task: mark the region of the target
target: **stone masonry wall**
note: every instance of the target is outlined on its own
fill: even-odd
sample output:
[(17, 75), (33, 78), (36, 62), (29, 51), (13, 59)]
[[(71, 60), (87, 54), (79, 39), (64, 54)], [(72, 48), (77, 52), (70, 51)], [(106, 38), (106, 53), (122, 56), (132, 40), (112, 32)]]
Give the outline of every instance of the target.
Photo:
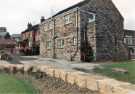
[[(77, 40), (77, 36), (80, 36), (76, 33), (80, 31), (78, 30), (77, 32), (77, 22), (79, 25), (79, 16), (76, 10), (77, 9), (72, 9), (74, 10), (71, 10), (55, 17), (54, 16), (55, 22), (55, 38), (56, 36), (55, 43), (55, 48), (56, 58), (62, 59), (75, 60), (80, 60), (80, 52), (78, 48), (79, 45), (76, 44), (79, 44)], [(53, 40), (53, 36), (54, 22), (53, 23), (52, 19), (50, 19), (46, 20), (43, 24), (42, 22), (41, 29), (41, 55), (47, 57), (52, 57), (53, 55), (53, 48), (52, 46), (49, 50), (47, 47), (46, 41), (47, 43), (47, 41), (51, 41), (52, 44)], [(66, 15), (70, 15), (71, 17), (71, 23), (67, 24), (65, 24), (64, 18)], [(63, 48), (59, 48), (58, 45), (58, 41), (60, 40), (64, 40), (64, 46)], [(51, 22), (51, 26), (49, 29), (48, 26)], [(78, 23), (77, 20), (77, 16), (78, 18)]]
[[(79, 7), (79, 11), (77, 14), (77, 7), (71, 9), (55, 16), (55, 51), (56, 57), (62, 59), (74, 60), (81, 61), (79, 60), (86, 61), (90, 61), (93, 59), (97, 61), (104, 60), (119, 60), (128, 59), (128, 53), (126, 48), (123, 43), (124, 34), (123, 27), (123, 18), (117, 9), (114, 5), (111, 0), (85, 0), (85, 4), (84, 2), (83, 4), (78, 6)], [(49, 19), (42, 23), (41, 26), (41, 55), (47, 57), (52, 57), (54, 52), (53, 47), (49, 49), (47, 47), (47, 41), (49, 41), (53, 42), (53, 38), (54, 22), (50, 20), (52, 20), (53, 19)], [(89, 17), (89, 12), (96, 14), (95, 21), (88, 23)], [(64, 17), (68, 15), (70, 15), (71, 21), (71, 23), (67, 24), (65, 24)], [(64, 40), (64, 47), (60, 48), (58, 47), (58, 43), (56, 43), (60, 40)], [(51, 29), (47, 27), (51, 25)], [(77, 28), (77, 24), (78, 26), (78, 31)], [(75, 44), (74, 46), (74, 42), (76, 42)], [(77, 38), (77, 41), (73, 41), (76, 40)], [(78, 16), (78, 21), (77, 19)]]
[(127, 50), (124, 46), (123, 41), (124, 34), (123, 29), (123, 18), (117, 9), (114, 5), (112, 1), (113, 0), (90, 0), (90, 2), (82, 6), (81, 9), (84, 10), (88, 11), (93, 12), (96, 14), (96, 60), (105, 60), (118, 59), (122, 60), (123, 59), (127, 59)]
[[(81, 42), (80, 48), (82, 57), (81, 60), (84, 61), (89, 61), (96, 60), (95, 53), (96, 55), (96, 31), (95, 27), (96, 29), (95, 25), (96, 27), (95, 22), (94, 15), (93, 13), (88, 11), (84, 11), (84, 12), (80, 10), (80, 16), (81, 14), (80, 19), (81, 17), (80, 23), (81, 21), (80, 28), (80, 37), (81, 35), (80, 40), (81, 40), (80, 44)], [(92, 18), (90, 22), (89, 19), (89, 18), (92, 16), (93, 20)], [(88, 14), (91, 13), (93, 14)]]
[(58, 68), (54, 66), (46, 65), (38, 65), (40, 66), (35, 65), (21, 64), (17, 65), (9, 64), (1, 64), (0, 67), (1, 72), (3, 71), (7, 73), (15, 74), (18, 73), (22, 73), (23, 75), (27, 73), (28, 75), (32, 74), (36, 74), (35, 73), (39, 75), (41, 79), (46, 75), (57, 79), (57, 78), (62, 80), (66, 83), (70, 83), (70, 84), (74, 85), (74, 84), (80, 87), (81, 88), (85, 88), (89, 89), (89, 90), (94, 92), (98, 92), (98, 94), (135, 94), (135, 85), (129, 83), (123, 82), (118, 81), (116, 80), (101, 76), (91, 74), (83, 73), (85, 72), (73, 71), (66, 71), (68, 70)]

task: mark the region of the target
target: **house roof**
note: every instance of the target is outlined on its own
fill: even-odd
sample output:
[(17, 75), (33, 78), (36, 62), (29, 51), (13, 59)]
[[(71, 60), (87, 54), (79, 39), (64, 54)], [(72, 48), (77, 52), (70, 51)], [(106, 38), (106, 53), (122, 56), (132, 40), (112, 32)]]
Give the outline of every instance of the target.
[(53, 17), (65, 12), (76, 7), (82, 6), (83, 5), (91, 1), (89, 0), (84, 0), (80, 2), (65, 9), (61, 11), (60, 11), (53, 16)]
[(13, 39), (14, 38), (18, 38), (21, 37), (21, 34), (12, 34)]
[[(89, 3), (91, 0), (84, 0), (63, 10), (60, 11), (58, 12), (54, 15), (52, 17), (58, 16), (57, 15), (61, 14), (74, 8), (83, 6), (85, 4)], [(124, 19), (120, 12), (112, 1), (110, 0), (117, 11), (119, 13), (122, 19)], [(51, 18), (51, 17), (50, 18)]]
[(124, 30), (125, 34), (126, 35), (130, 35), (135, 36), (135, 30)]
[(28, 28), (24, 31), (21, 33), (29, 32), (33, 32), (31, 31), (35, 32), (38, 31), (39, 27), (39, 24), (37, 24), (35, 25), (30, 28)]
[(10, 33), (7, 32), (0, 32), (0, 37), (4, 37)]

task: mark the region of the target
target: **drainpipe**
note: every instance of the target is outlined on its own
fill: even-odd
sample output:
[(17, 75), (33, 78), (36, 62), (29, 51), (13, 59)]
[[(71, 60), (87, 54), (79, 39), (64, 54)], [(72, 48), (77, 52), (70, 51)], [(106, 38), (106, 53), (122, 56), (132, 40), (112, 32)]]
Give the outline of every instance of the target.
[(54, 60), (56, 58), (55, 47), (55, 20), (56, 22), (55, 18), (52, 17), (53, 25), (53, 40), (52, 38), (53, 42), (53, 49), (52, 50), (53, 56), (52, 56)]
[(77, 8), (76, 13), (77, 13), (76, 16), (77, 14), (76, 19), (76, 28), (77, 34), (76, 32), (77, 37), (77, 41), (76, 46), (77, 44), (76, 50), (73, 56), (71, 54), (71, 48), (70, 51), (70, 61), (73, 61), (74, 56), (76, 55), (79, 49), (78, 41), (79, 37), (79, 26), (78, 21), (79, 23), (79, 16), (78, 18), (79, 14), (79, 8)]
[(79, 14), (79, 8), (77, 8), (77, 52), (79, 48), (78, 45), (79, 34), (78, 36), (79, 32), (79, 22), (78, 24), (79, 20), (79, 16), (78, 18)]

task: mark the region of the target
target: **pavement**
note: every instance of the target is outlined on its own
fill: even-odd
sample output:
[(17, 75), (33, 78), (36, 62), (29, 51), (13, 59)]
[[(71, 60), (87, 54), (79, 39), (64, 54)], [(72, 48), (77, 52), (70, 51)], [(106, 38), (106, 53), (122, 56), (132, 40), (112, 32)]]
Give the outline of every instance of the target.
[(67, 70), (68, 71), (77, 70), (83, 72), (91, 72), (94, 67), (95, 69), (95, 67), (100, 65), (100, 64), (81, 62), (74, 62), (76, 61), (73, 62), (65, 60), (56, 59), (48, 58), (44, 58), (37, 56), (21, 56), (19, 60), (21, 62), (19, 63), (28, 64), (41, 65), (48, 64), (46, 65), (51, 65), (51, 66)]

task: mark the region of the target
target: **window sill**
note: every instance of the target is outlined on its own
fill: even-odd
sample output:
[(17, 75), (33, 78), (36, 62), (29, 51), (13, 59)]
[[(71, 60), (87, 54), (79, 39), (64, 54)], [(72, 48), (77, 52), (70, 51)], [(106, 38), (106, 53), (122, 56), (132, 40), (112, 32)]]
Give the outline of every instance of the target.
[(62, 48), (56, 48), (59, 49), (64, 49), (64, 47)]
[(47, 50), (51, 50), (51, 48), (47, 48)]
[(74, 23), (70, 22), (69, 23), (65, 23), (64, 26), (66, 26)]

